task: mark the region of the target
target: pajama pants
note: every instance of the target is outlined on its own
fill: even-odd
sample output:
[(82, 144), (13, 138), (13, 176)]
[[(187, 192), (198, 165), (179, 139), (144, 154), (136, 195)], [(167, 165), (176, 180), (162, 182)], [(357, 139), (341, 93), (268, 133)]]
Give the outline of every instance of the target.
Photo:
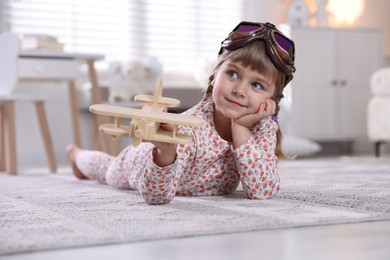
[(121, 151), (119, 155), (115, 157), (100, 151), (84, 150), (77, 155), (75, 163), (78, 168), (84, 175), (90, 179), (99, 181), (100, 182), (121, 189), (131, 189), (138, 190), (138, 185), (142, 168), (146, 164), (145, 160), (149, 160), (151, 154), (154, 146), (149, 143), (142, 143), (135, 148), (131, 145)]

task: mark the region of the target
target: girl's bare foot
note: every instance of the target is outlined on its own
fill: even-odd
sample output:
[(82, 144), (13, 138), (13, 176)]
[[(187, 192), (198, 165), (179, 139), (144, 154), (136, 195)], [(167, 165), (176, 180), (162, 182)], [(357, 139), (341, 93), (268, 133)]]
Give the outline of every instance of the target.
[(71, 164), (73, 175), (79, 179), (88, 179), (88, 177), (87, 177), (81, 173), (81, 172), (78, 168), (75, 161), (76, 160), (76, 156), (81, 150), (77, 145), (73, 144), (69, 144), (66, 148), (66, 154), (70, 164)]

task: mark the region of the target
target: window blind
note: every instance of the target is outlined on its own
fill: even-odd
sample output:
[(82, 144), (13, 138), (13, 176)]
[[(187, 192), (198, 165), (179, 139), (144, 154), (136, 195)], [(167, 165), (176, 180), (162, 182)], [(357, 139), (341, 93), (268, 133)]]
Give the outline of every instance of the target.
[(232, 0), (228, 1), (218, 0), (172, 0), (168, 1), (154, 0), (63, 0), (59, 1), (45, 0), (1, 0), (0, 15), (1, 30), (9, 30), (22, 34), (47, 34), (57, 37), (59, 41), (65, 44), (65, 50), (70, 52), (97, 53), (105, 54), (108, 61), (126, 61), (153, 55), (163, 64), (164, 71), (175, 72), (190, 72), (199, 57), (208, 57), (216, 55), (221, 41), (242, 18), (243, 14), (243, 0)]

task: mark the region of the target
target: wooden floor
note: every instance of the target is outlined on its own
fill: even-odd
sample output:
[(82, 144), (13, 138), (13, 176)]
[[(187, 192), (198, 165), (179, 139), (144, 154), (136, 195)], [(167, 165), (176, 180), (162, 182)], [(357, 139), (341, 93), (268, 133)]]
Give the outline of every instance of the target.
[(5, 260), (53, 260), (77, 259), (90, 260), (108, 259), (145, 260), (155, 259), (184, 260), (206, 259), (219, 260), (240, 260), (253, 259), (260, 260), (264, 259), (271, 260), (320, 260), (324, 259), (339, 260), (390, 260), (390, 221), (380, 221), (349, 224), (272, 230), (257, 232), (241, 233), (212, 236), (205, 236), (155, 241), (74, 249), (53, 251), (21, 255), (6, 256), (0, 259)]

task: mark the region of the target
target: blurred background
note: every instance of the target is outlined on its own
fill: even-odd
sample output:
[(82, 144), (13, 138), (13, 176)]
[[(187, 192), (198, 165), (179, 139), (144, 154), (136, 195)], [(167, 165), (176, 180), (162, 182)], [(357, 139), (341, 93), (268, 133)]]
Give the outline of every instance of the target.
[[(20, 35), (22, 51), (38, 51), (66, 53), (95, 54), (104, 56), (95, 62), (99, 83), (106, 102), (114, 90), (123, 91), (131, 98), (135, 93), (153, 91), (154, 85), (143, 85), (139, 80), (163, 78), (165, 88), (171, 94), (180, 96), (184, 109), (197, 101), (203, 88), (213, 61), (217, 55), (220, 43), (240, 20), (271, 22), (278, 26), (296, 42), (297, 68), (296, 77), (286, 90), (286, 97), (281, 114), (281, 124), (286, 137), (286, 148), (290, 154), (310, 155), (355, 154), (373, 154), (374, 146), (368, 135), (367, 124), (367, 107), (372, 95), (370, 88), (370, 78), (375, 71), (390, 65), (390, 2), (385, 0), (337, 0), (321, 1), (309, 0), (303, 1), (281, 0), (176, 0), (168, 1), (146, 0), (64, 0), (60, 1), (40, 0), (0, 0), (0, 32), (11, 31)], [(66, 82), (28, 82), (18, 81), (16, 89), (18, 93), (38, 93), (47, 97), (47, 116), (57, 159), (60, 164), (66, 164), (64, 147), (73, 141), (71, 129), (71, 115), (69, 107), (69, 96)], [(46, 164), (35, 113), (27, 104), (17, 104), (17, 144), (19, 164), (25, 166)], [(78, 95), (82, 147), (93, 148), (93, 125), (87, 108), (92, 103), (90, 91), (91, 84), (86, 64), (80, 61), (76, 83)], [(385, 155), (390, 150), (386, 143), (382, 148)], [(136, 77), (146, 71), (153, 74), (142, 74), (142, 79)], [(39, 39), (43, 44), (31, 43)], [(138, 68), (138, 75), (132, 74)]]

